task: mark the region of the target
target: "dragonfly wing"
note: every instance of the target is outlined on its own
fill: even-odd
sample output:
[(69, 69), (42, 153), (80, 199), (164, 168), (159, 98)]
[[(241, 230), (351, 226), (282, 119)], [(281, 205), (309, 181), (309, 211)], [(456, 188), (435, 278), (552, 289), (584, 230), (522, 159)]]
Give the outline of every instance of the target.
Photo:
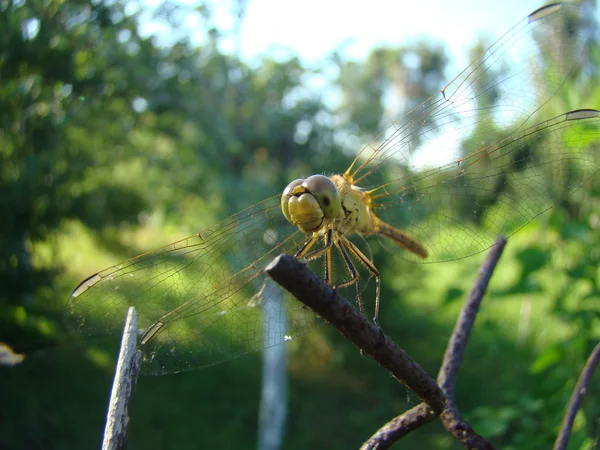
[[(301, 244), (305, 236), (286, 222), (281, 213), (279, 195), (250, 207), (195, 235), (104, 270), (88, 278), (74, 291), (67, 305), (68, 320), (72, 327), (88, 336), (120, 334), (127, 308), (134, 305), (139, 315), (143, 368), (145, 372), (158, 374), (175, 372), (215, 364), (286, 340), (289, 334), (299, 335), (315, 327), (314, 316), (295, 301), (284, 307), (285, 296), (266, 280), (263, 269), (279, 253), (293, 253)], [(286, 332), (270, 329), (267, 341), (263, 338), (262, 325), (268, 321), (275, 328), (289, 317), (290, 321)]]
[(439, 262), (465, 257), (485, 250), (491, 246), (498, 235), (509, 236), (537, 216), (556, 204), (565, 202), (568, 197), (597, 174), (600, 169), (600, 118), (597, 110), (579, 110), (563, 114), (528, 128), (514, 132), (505, 138), (461, 160), (439, 168), (422, 171), (417, 175), (405, 177), (411, 181), (394, 195), (381, 198), (378, 208), (382, 216), (396, 224), (401, 223), (404, 230), (427, 247), (430, 256), (424, 261), (409, 254), (402, 255), (416, 262)]
[[(423, 260), (404, 253), (407, 259), (422, 262), (435, 262), (465, 257), (489, 248), (498, 232), (508, 235), (570, 193), (595, 171), (594, 150), (577, 139), (579, 124), (574, 115), (564, 114), (548, 121), (542, 120), (564, 111), (553, 111), (557, 103), (549, 103), (570, 76), (576, 74), (594, 30), (585, 8), (574, 4), (558, 3), (541, 8), (518, 23), (446, 86), (439, 96), (433, 97), (411, 112), (400, 122), (393, 125), (363, 149), (349, 170), (355, 182), (366, 189), (373, 188), (374, 208), (385, 221), (408, 232), (428, 249), (429, 257)], [(590, 134), (583, 136), (588, 142), (596, 136), (596, 118), (587, 119)], [(580, 170), (570, 183), (567, 167), (579, 160)]]

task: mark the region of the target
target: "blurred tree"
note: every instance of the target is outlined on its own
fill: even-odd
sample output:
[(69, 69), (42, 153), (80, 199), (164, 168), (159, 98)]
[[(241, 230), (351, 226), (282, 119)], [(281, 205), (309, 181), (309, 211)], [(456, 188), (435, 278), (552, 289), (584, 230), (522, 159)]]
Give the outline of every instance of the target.
[[(208, 33), (205, 45), (197, 46), (184, 39), (167, 44), (139, 36), (137, 15), (128, 15), (125, 3), (82, 2), (78, 3), (2, 3), (0, 26), (6, 31), (0, 39), (0, 157), (2, 161), (0, 172), (0, 224), (2, 244), (0, 252), (0, 280), (5, 288), (1, 295), (1, 303), (41, 307), (33, 293), (52, 282), (61, 269), (58, 259), (44, 265), (32, 263), (32, 254), (38, 243), (47, 242), (67, 218), (79, 220), (94, 232), (100, 246), (122, 248), (118, 228), (154, 214), (159, 218), (156, 224), (175, 223), (191, 232), (209, 224), (217, 216), (225, 216), (278, 192), (294, 177), (320, 171), (336, 153), (329, 124), (318, 119), (324, 108), (319, 97), (302, 88), (304, 69), (297, 58), (279, 62), (264, 57), (257, 70), (220, 50), (220, 35), (212, 25), (210, 11), (199, 7)], [(167, 3), (162, 10), (174, 26), (181, 19)]]
[[(362, 143), (441, 88), (446, 59), (441, 47), (419, 43), (398, 49), (376, 49), (362, 62), (344, 62), (337, 56), (338, 78), (327, 86), (339, 96), (335, 105), (325, 104), (320, 91), (306, 87), (306, 76), (321, 76), (318, 70), (308, 71), (297, 57), (281, 60), (265, 57), (251, 65), (221, 49), (226, 35), (215, 26), (211, 8), (165, 2), (152, 19), (166, 21), (171, 32), (159, 37), (142, 37), (139, 31), (139, 16), (126, 1), (78, 0), (72, 3), (58, 0), (0, 1), (0, 250), (0, 303), (3, 339), (19, 343), (26, 333), (20, 311), (36, 309), (41, 316), (51, 307), (36, 301), (36, 293), (55, 283), (71, 284), (71, 279), (61, 276), (58, 260), (50, 266), (35, 263), (35, 251), (49, 242), (67, 219), (79, 221), (97, 237), (98, 243), (120, 255), (123, 224), (136, 225), (153, 212), (163, 221), (157, 225), (176, 225), (195, 232), (218, 216), (225, 216), (281, 190), (292, 179), (313, 173), (344, 170)], [(575, 331), (559, 350), (541, 356), (530, 369), (551, 382), (539, 385), (530, 404), (569, 382), (572, 374), (552, 370), (563, 357), (572, 356), (572, 341), (578, 351), (573, 368), (584, 358), (597, 326), (598, 267), (598, 185), (583, 192), (574, 214), (552, 216), (551, 225), (570, 243), (564, 259), (534, 263), (524, 255), (521, 278), (546, 275), (544, 289), (551, 293), (557, 314)], [(576, 104), (557, 112), (584, 106), (597, 107), (600, 97), (597, 80), (597, 49), (592, 50), (589, 63), (562, 92)], [(425, 292), (414, 267), (397, 271), (395, 263), (388, 265), (383, 297), (393, 298), (394, 272), (403, 273), (400, 282)], [(198, 14), (206, 39), (199, 46), (187, 40), (183, 21), (191, 12)], [(574, 100), (582, 74), (590, 77), (589, 105)], [(403, 308), (396, 318), (389, 315), (382, 320), (397, 327), (407, 326), (411, 313)], [(549, 430), (565, 401), (558, 399), (542, 418)], [(42, 422), (42, 434), (58, 438), (60, 418), (51, 423)], [(482, 110), (499, 101), (492, 89), (477, 107)], [(500, 136), (490, 123), (479, 121), (490, 140)], [(529, 444), (535, 441), (538, 425), (519, 437)], [(430, 321), (412, 334), (440, 332)], [(499, 71), (479, 80), (478, 90), (503, 73)], [(564, 288), (557, 289), (556, 272), (566, 273)], [(430, 343), (440, 336), (419, 336), (431, 355)], [(27, 389), (34, 395), (40, 379), (31, 379)], [(597, 410), (592, 404), (588, 411), (590, 430)], [(57, 386), (56, 397), (64, 401), (64, 386)], [(493, 196), (481, 204), (483, 209), (495, 205)], [(492, 411), (495, 428), (504, 419)], [(364, 379), (371, 399), (374, 382)], [(239, 15), (243, 16), (244, 1), (238, 1)], [(386, 266), (386, 260), (377, 254), (378, 265)], [(502, 354), (506, 366), (514, 355)], [(463, 150), (477, 145), (466, 141)], [(18, 399), (26, 410), (31, 404)], [(530, 414), (539, 419), (539, 408)], [(527, 284), (521, 279), (515, 289)], [(74, 409), (65, 408), (70, 418)], [(97, 386), (85, 386), (92, 393)], [(249, 388), (245, 379), (242, 392)]]
[(443, 47), (425, 42), (417, 42), (402, 48), (377, 48), (371, 51), (364, 62), (350, 61), (341, 61), (339, 54), (335, 59), (339, 68), (339, 77), (337, 81), (342, 92), (342, 100), (338, 110), (343, 126), (348, 127), (349, 131), (364, 140), (374, 137), (387, 125), (402, 118), (404, 114), (411, 110), (441, 89), (445, 76), (444, 72), (448, 61)]
[(33, 1), (29, 2), (3, 2), (0, 6), (0, 113), (0, 234), (0, 282), (5, 288), (2, 292), (3, 299), (19, 303), (32, 294), (36, 284), (46, 284), (32, 268), (30, 252), (33, 244), (47, 238), (65, 217), (78, 217), (89, 225), (95, 227), (133, 218), (143, 206), (141, 196), (112, 180), (104, 181), (110, 188), (102, 192), (97, 191), (95, 184), (89, 184), (89, 170), (107, 168), (114, 164), (136, 122), (137, 115), (132, 105), (133, 99), (144, 95), (143, 71), (137, 63), (148, 53), (150, 42), (137, 36), (135, 18), (124, 15), (124, 5), (82, 1), (75, 3)]
[[(598, 98), (595, 87), (597, 83), (596, 60), (599, 47), (597, 37), (593, 35), (597, 25), (593, 16), (584, 14), (566, 14), (564, 20), (559, 22), (553, 27), (542, 27), (534, 31), (532, 45), (539, 48), (540, 60), (533, 61), (526, 74), (511, 74), (512, 66), (494, 64), (481, 73), (472, 85), (474, 102), (474, 126), (471, 135), (461, 142), (462, 157), (466, 157), (476, 151), (484, 148), (490, 165), (498, 165), (496, 155), (505, 151), (495, 142), (506, 143), (505, 136), (516, 136), (526, 128), (572, 110), (584, 108), (598, 108), (598, 101), (589, 101), (590, 96)], [(581, 182), (576, 174), (583, 169), (566, 160), (560, 168), (558, 163), (540, 164), (544, 159), (544, 154), (553, 144), (553, 134), (539, 139), (527, 139), (525, 143), (507, 153), (503, 158), (502, 173), (490, 178), (485, 190), (472, 190), (463, 196), (460, 205), (464, 217), (479, 225), (483, 225), (487, 210), (501, 203), (503, 198), (509, 197), (525, 204), (543, 196), (549, 198), (552, 203), (564, 208), (577, 220), (578, 206), (563, 193), (573, 185)], [(552, 181), (553, 187), (539, 193), (533, 188), (519, 188), (520, 180), (530, 176)], [(485, 51), (488, 44), (481, 40), (470, 51), (472, 61)], [(531, 104), (520, 102), (519, 95), (526, 97), (532, 95), (525, 91), (533, 92), (533, 104), (538, 105), (534, 111)], [(532, 165), (544, 173), (532, 175)], [(513, 81), (516, 77), (528, 77), (517, 84)], [(490, 55), (492, 61), (500, 56)], [(506, 92), (500, 92), (503, 85)]]

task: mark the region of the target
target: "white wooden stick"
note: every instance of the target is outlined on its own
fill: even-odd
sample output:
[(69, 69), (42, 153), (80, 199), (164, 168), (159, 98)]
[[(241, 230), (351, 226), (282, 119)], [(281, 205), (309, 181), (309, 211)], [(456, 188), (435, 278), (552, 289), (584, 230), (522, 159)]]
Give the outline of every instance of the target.
[(287, 345), (283, 343), (279, 345), (272, 345), (276, 342), (280, 342), (287, 333), (287, 325), (284, 319), (286, 316), (284, 294), (282, 289), (272, 281), (268, 281), (269, 285), (267, 290), (270, 294), (263, 300), (264, 316), (265, 316), (263, 334), (265, 348), (263, 352), (263, 374), (259, 418), (258, 441), (258, 450), (273, 450), (280, 449), (283, 444), (287, 411), (287, 370), (286, 365)]
[(137, 348), (137, 314), (134, 308), (130, 307), (128, 312), (123, 334), (108, 410), (103, 442), (102, 450), (119, 450), (124, 448), (126, 435), (126, 428), (129, 421), (129, 410), (140, 366), (141, 353)]

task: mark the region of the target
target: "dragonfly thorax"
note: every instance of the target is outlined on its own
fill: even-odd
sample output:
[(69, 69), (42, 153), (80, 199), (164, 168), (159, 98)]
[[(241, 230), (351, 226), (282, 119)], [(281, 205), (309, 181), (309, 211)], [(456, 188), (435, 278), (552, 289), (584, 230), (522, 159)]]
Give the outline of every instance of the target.
[(345, 234), (354, 232), (366, 236), (374, 233), (374, 215), (370, 209), (371, 200), (368, 193), (352, 183), (348, 175), (335, 175), (330, 178), (340, 194), (342, 209), (344, 213), (344, 217), (335, 224), (335, 228), (338, 233)]

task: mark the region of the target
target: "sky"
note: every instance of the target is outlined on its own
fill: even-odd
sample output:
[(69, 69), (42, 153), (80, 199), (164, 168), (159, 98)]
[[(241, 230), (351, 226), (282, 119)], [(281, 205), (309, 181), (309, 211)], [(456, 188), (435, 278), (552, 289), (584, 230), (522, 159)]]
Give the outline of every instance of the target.
[(380, 44), (401, 45), (418, 37), (426, 36), (445, 43), (452, 54), (463, 52), (478, 37), (486, 34), (490, 37), (499, 36), (519, 20), (541, 5), (539, 0), (506, 0), (502, 2), (489, 2), (478, 0), (458, 0), (454, 1), (434, 0), (372, 0), (368, 2), (309, 0), (295, 3), (269, 0), (250, 0), (242, 32), (242, 54), (248, 57), (264, 51), (275, 42), (294, 49), (308, 62), (315, 62), (346, 40), (350, 45), (347, 50), (347, 55), (353, 58), (360, 58), (367, 54), (370, 48)]
[[(331, 51), (345, 43), (345, 56), (355, 59), (360, 59), (366, 56), (371, 48), (378, 45), (402, 45), (420, 38), (427, 37), (445, 45), (452, 60), (451, 67), (459, 68), (468, 64), (467, 56), (468, 48), (481, 36), (494, 41), (517, 22), (542, 5), (542, 0), (508, 0), (492, 2), (477, 0), (371, 0), (367, 3), (362, 1), (324, 0), (284, 1), (272, 0), (246, 0), (246, 7), (238, 44), (241, 55), (248, 61), (255, 60), (258, 55), (287, 48), (299, 56), (308, 65), (318, 65)], [(223, 30), (232, 29), (236, 22), (232, 12), (236, 11), (237, 2), (230, 0), (209, 0), (219, 28)], [(186, 32), (192, 40), (200, 43), (205, 34), (197, 17), (190, 16), (186, 21)], [(160, 25), (146, 20), (142, 27), (142, 32), (162, 34)], [(225, 50), (236, 51), (236, 42), (232, 39), (224, 41)], [(191, 7), (200, 3), (194, 0), (176, 0)], [(161, 0), (144, 0), (150, 8), (159, 4)]]
[[(344, 46), (343, 59), (363, 59), (376, 46), (403, 46), (422, 39), (443, 44), (450, 60), (445, 73), (448, 82), (470, 63), (469, 50), (482, 37), (491, 43), (532, 12), (542, 6), (542, 0), (509, 0), (490, 2), (479, 0), (370, 0), (368, 4), (356, 1), (328, 0), (281, 1), (273, 0), (247, 0), (239, 35), (230, 32), (231, 37), (220, 40), (223, 50), (237, 53), (249, 63), (259, 64), (261, 53), (272, 57), (281, 54), (283, 60), (291, 54), (300, 56), (305, 67), (321, 67), (331, 52)], [(235, 14), (239, 0), (207, 0), (211, 6), (217, 28), (227, 36), (227, 30), (235, 30), (237, 25)], [(194, 43), (201, 44), (207, 35), (199, 16), (188, 15), (184, 26), (174, 33), (183, 33)], [(337, 105), (339, 94), (316, 79), (309, 79), (304, 83), (313, 91), (319, 89), (324, 101), (331, 106)], [(448, 157), (452, 157), (458, 150), (454, 148), (460, 143), (460, 139), (445, 135), (446, 144), (436, 141), (429, 142), (435, 162), (439, 164), (440, 148), (447, 148)], [(141, 33), (156, 34), (161, 39), (173, 39), (174, 30), (162, 29), (160, 24), (142, 20)], [(198, 0), (173, 0), (188, 6), (198, 6)], [(142, 0), (150, 7), (160, 4), (162, 0)], [(420, 155), (429, 162), (428, 150), (424, 148)]]

